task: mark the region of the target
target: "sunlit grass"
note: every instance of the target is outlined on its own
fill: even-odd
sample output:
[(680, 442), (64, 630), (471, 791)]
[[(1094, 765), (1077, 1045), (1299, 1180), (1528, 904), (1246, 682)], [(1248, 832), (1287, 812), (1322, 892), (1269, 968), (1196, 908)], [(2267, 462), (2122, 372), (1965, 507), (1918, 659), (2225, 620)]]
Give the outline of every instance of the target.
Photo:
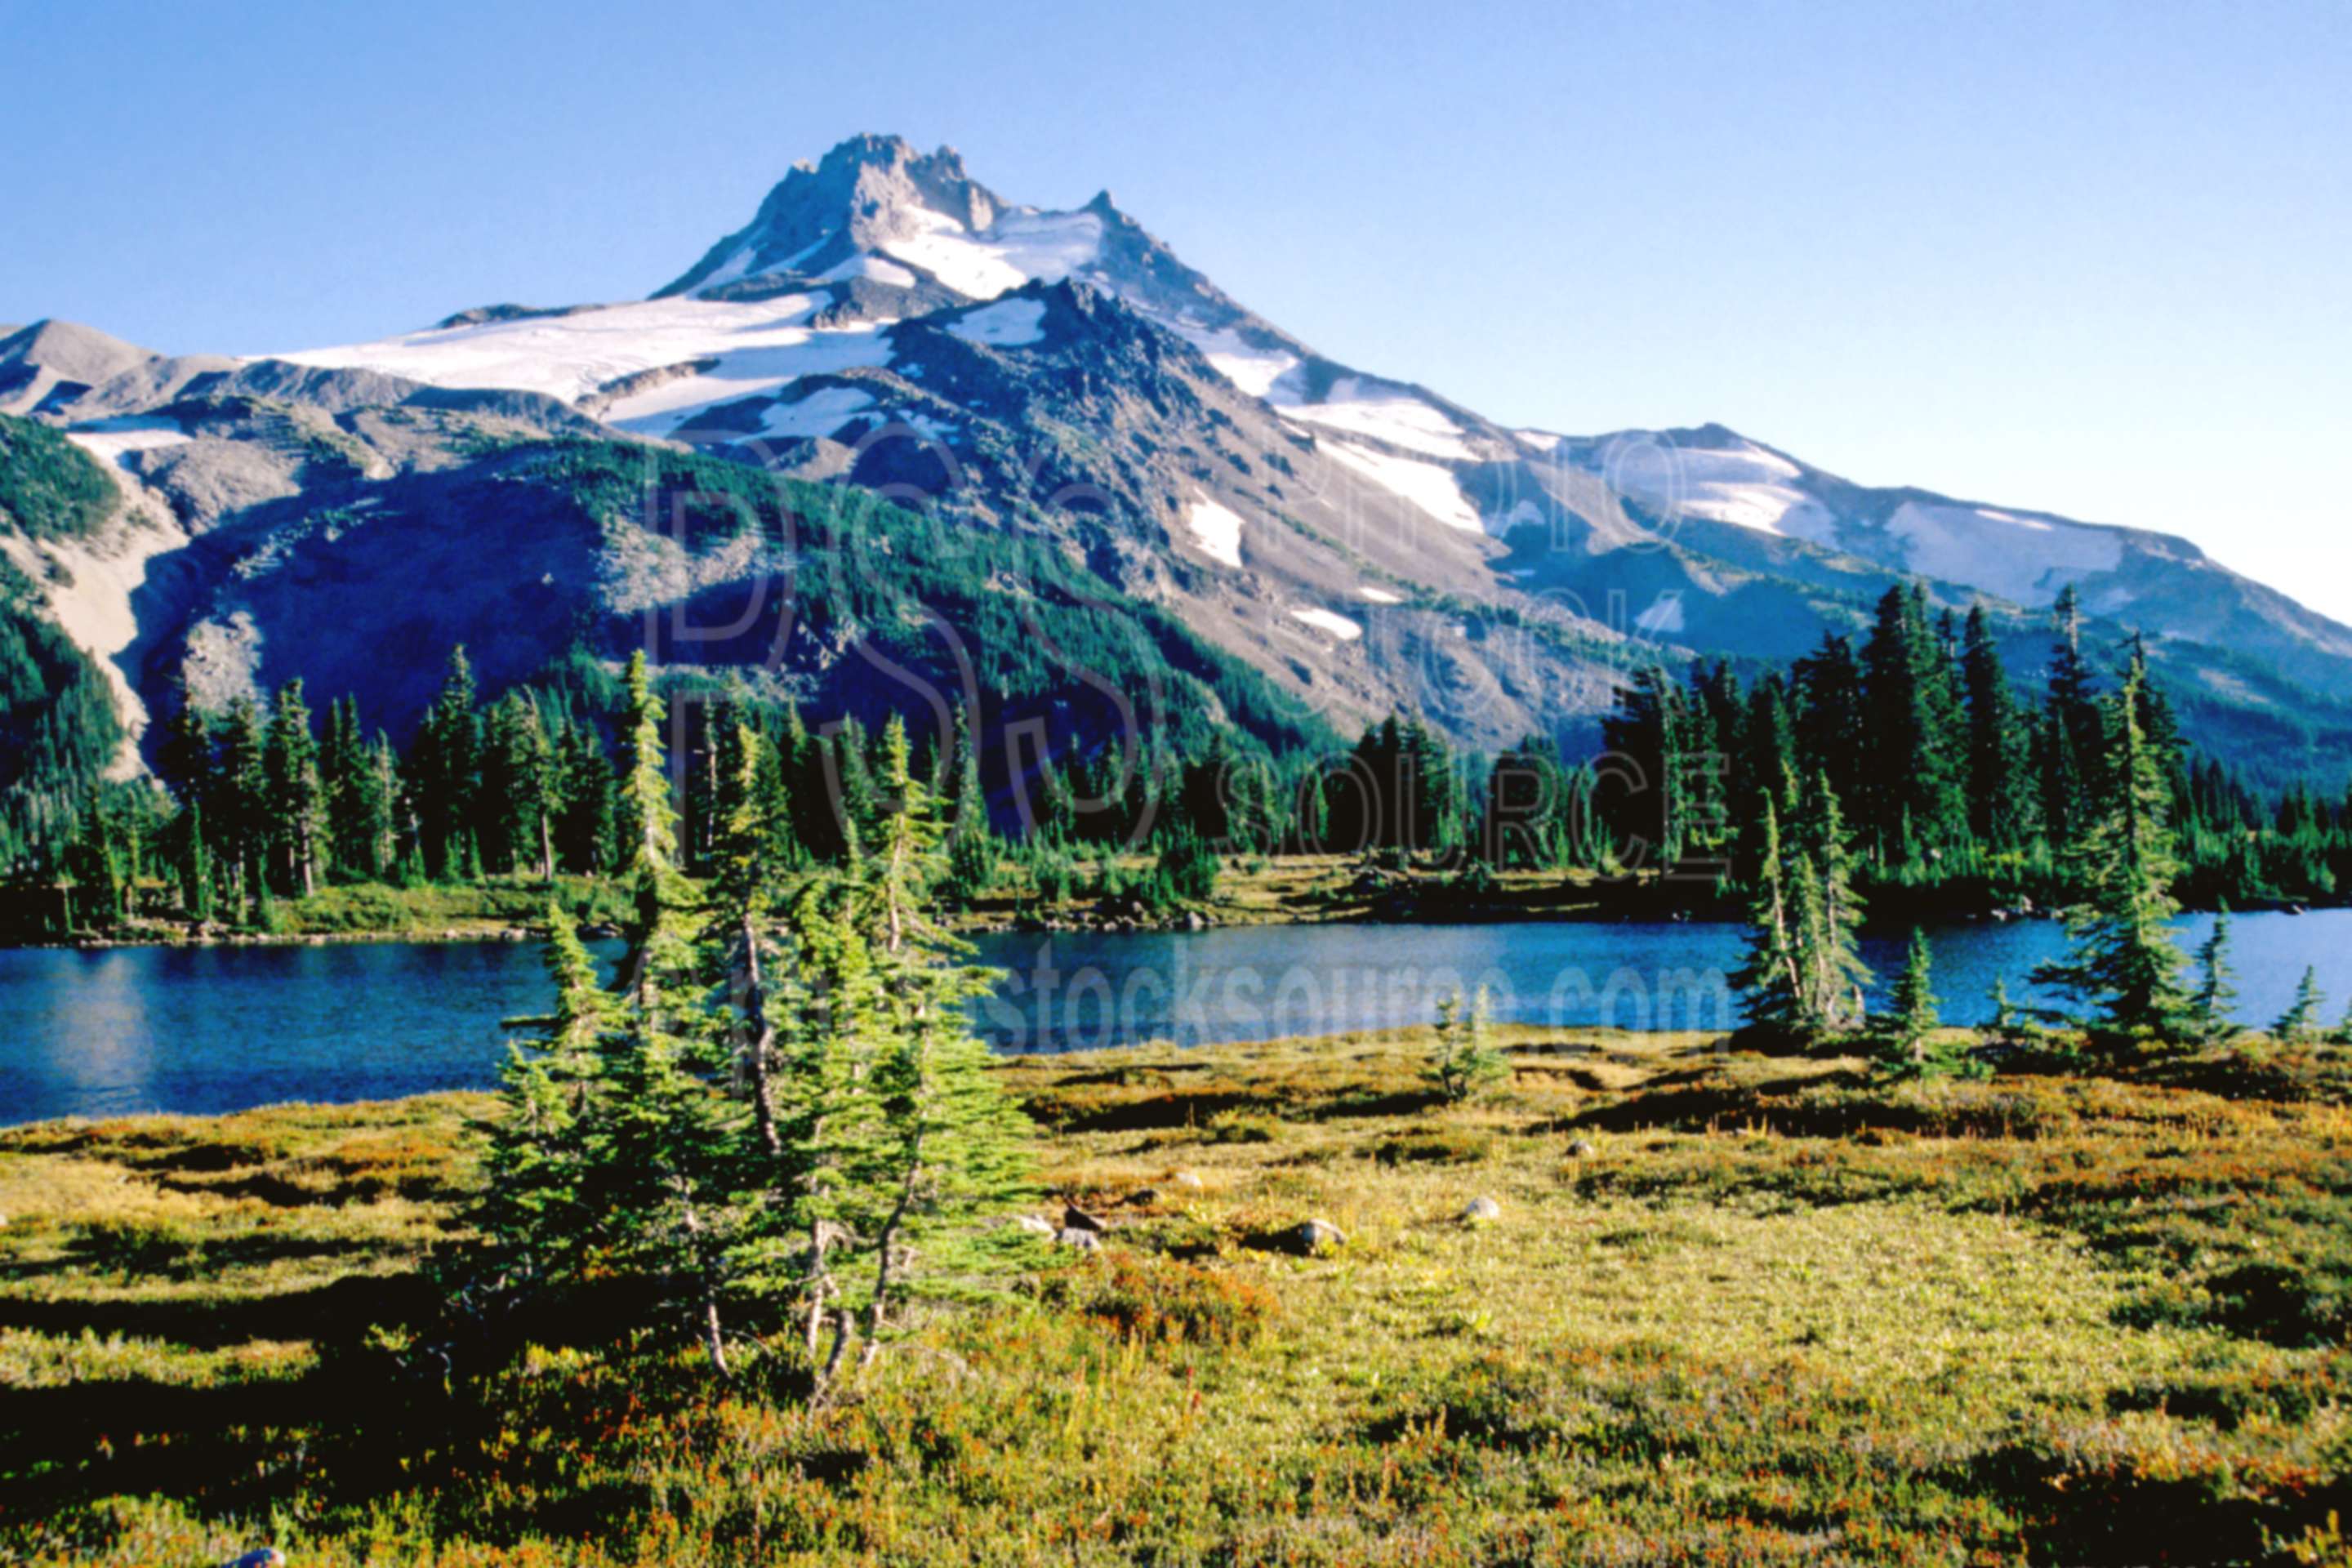
[[(376, 1106), (51, 1125), (0, 1134), (0, 1543), (37, 1563), (209, 1562), (266, 1537), (306, 1563), (1871, 1563), (2264, 1561), (2347, 1507), (2345, 1341), (2352, 1270), (2352, 1126), (2337, 1058), (2217, 1052), (2113, 1078), (2006, 1074), (1986, 1082), (1879, 1087), (1856, 1061), (1734, 1053), (1715, 1038), (1499, 1028), (1516, 1071), (1506, 1091), (1459, 1109), (1433, 1104), (1422, 1081), (1426, 1030), (1181, 1053), (1166, 1047), (1007, 1063), (1002, 1075), (1045, 1127), (1045, 1211), (1076, 1201), (1111, 1226), (1106, 1248), (997, 1307), (938, 1310), (832, 1410), (800, 1405), (789, 1352), (747, 1350), (744, 1383), (719, 1390), (677, 1345), (566, 1346), (564, 1331), (460, 1399), (369, 1325), (430, 1310), (414, 1287), (470, 1176), (462, 1095)], [(1278, 1248), (1306, 1217), (1338, 1226), (1346, 1244), (1315, 1258)], [(1499, 1222), (1465, 1223), (1473, 1197), (1499, 1205)]]

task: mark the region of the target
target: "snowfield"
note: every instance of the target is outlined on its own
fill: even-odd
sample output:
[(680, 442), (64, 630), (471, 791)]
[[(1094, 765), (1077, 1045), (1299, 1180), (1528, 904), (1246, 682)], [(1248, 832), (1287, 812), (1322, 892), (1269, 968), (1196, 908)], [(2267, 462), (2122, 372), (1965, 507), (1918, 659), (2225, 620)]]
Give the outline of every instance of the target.
[(952, 216), (912, 206), (902, 213), (926, 232), (882, 244), (885, 254), (931, 275), (947, 288), (973, 300), (991, 300), (1035, 278), (1055, 282), (1092, 263), (1100, 250), (1101, 220), (1093, 214), (1006, 213), (989, 228), (975, 234)]
[[(1532, 466), (1574, 466), (1576, 486), (1601, 480), (1659, 520), (1696, 519), (1871, 557), (1884, 564), (2040, 606), (2063, 584), (2117, 567), (2125, 544), (2116, 532), (1959, 503), (1906, 500), (1891, 514), (1833, 511), (1817, 491), (1823, 477), (1764, 447), (1715, 427), (1680, 436), (1633, 430), (1592, 442), (1525, 427), (1500, 443), (1478, 434), (1410, 384), (1339, 373), (1318, 399), (1309, 396), (1307, 353), (1266, 331), (1213, 323), (1207, 304), (1172, 303), (1160, 283), (1115, 277), (1105, 266), (1106, 219), (1096, 212), (1003, 208), (982, 229), (915, 201), (882, 215), (884, 238), (826, 270), (815, 284), (856, 279), (911, 288), (921, 275), (976, 302), (944, 328), (965, 342), (1006, 351), (1043, 341), (1045, 303), (1003, 296), (1031, 281), (1082, 277), (1104, 288), (1132, 284), (1131, 305), (1192, 343), (1241, 393), (1263, 400), (1334, 463), (1402, 505), (1404, 521), (1501, 538), (1551, 514), (1528, 496), (1486, 518), (1463, 491), (1458, 467), (1512, 454)], [(668, 371), (602, 411), (606, 422), (646, 437), (690, 435), (709, 410), (746, 400), (786, 397), (803, 377), (893, 365), (892, 322), (814, 325), (830, 295), (815, 288), (762, 301), (733, 302), (688, 297), (610, 305), (562, 315), (477, 324), (275, 356), (299, 364), (374, 369), (436, 386), (533, 391), (573, 405), (626, 377)], [(756, 433), (781, 440), (828, 437), (856, 416), (891, 417), (867, 389), (831, 387), (764, 407)], [(1221, 566), (1241, 568), (1242, 516), (1201, 494), (1178, 505), (1179, 537)], [(78, 430), (72, 438), (114, 467), (131, 452), (185, 439), (175, 426)], [(838, 240), (840, 229), (763, 269), (751, 236), (698, 289), (708, 290), (760, 272), (789, 272)], [(1662, 597), (1635, 620), (1641, 631), (1669, 636), (1685, 629), (1681, 601)], [(1328, 610), (1292, 612), (1301, 621), (1345, 639), (1362, 628)], [(925, 437), (947, 440), (956, 426), (928, 416), (909, 422)], [(1382, 589), (1358, 589), (1366, 604), (1399, 603)], [(739, 437), (750, 420), (714, 421)]]
[(1656, 636), (1669, 636), (1682, 632), (1685, 626), (1682, 593), (1678, 591), (1667, 591), (1660, 595), (1633, 623), (1642, 632)]
[(1452, 471), (1436, 464), (1393, 457), (1345, 442), (1318, 440), (1318, 449), (1410, 504), (1422, 514), (1447, 527), (1477, 533), (1486, 531), (1477, 511), (1465, 497)]
[(1204, 497), (1192, 503), (1187, 515), (1187, 526), (1198, 549), (1226, 565), (1238, 568), (1243, 564), (1240, 551), (1243, 519), (1225, 506)]
[(872, 406), (875, 399), (866, 392), (858, 388), (827, 387), (812, 393), (794, 403), (779, 403), (767, 409), (762, 419), (762, 435), (789, 438), (830, 437), (854, 416)]
[(1190, 321), (1161, 321), (1186, 339), (1208, 359), (1213, 367), (1248, 396), (1278, 401), (1277, 389), (1301, 363), (1298, 356), (1286, 351), (1263, 348), (1250, 343), (1231, 328), (1210, 331)]
[[(569, 314), (431, 330), (375, 342), (263, 356), (306, 365), (376, 370), (436, 386), (517, 390), (543, 394), (571, 404), (621, 377), (709, 357), (721, 359), (721, 375), (738, 374), (749, 355), (794, 350), (848, 332), (814, 330), (807, 320), (824, 300), (818, 295), (796, 294), (746, 304), (674, 299), (611, 305)], [(772, 372), (769, 385), (781, 384)]]
[(1331, 636), (1342, 642), (1350, 642), (1361, 637), (1363, 628), (1360, 623), (1321, 607), (1295, 607), (1288, 613), (1295, 618)]
[(1433, 406), (1399, 386), (1349, 375), (1334, 383), (1324, 401), (1316, 403), (1275, 401), (1275, 405), (1289, 417), (1434, 458), (1470, 461), (1476, 456), (1466, 444), (1460, 427)]
[(1799, 484), (1803, 473), (1795, 464), (1750, 442), (1735, 448), (1684, 447), (1642, 433), (1614, 437), (1584, 465), (1661, 519), (1698, 518), (1835, 547), (1835, 518)]
[(948, 326), (949, 333), (968, 342), (996, 347), (1024, 346), (1037, 342), (1043, 337), (1044, 301), (1035, 300), (1004, 300), (967, 314)]
[(1910, 570), (1922, 574), (1980, 588), (2031, 608), (2047, 605), (2065, 584), (2090, 574), (2114, 570), (2122, 561), (2122, 538), (2110, 531), (2024, 517), (1986, 508), (1906, 501), (1887, 521), (1885, 531), (1904, 542), (1904, 558)]
[(132, 452), (167, 447), (187, 443), (190, 438), (176, 422), (162, 417), (128, 416), (94, 423), (65, 433), (68, 439), (110, 468), (121, 468), (125, 458)]

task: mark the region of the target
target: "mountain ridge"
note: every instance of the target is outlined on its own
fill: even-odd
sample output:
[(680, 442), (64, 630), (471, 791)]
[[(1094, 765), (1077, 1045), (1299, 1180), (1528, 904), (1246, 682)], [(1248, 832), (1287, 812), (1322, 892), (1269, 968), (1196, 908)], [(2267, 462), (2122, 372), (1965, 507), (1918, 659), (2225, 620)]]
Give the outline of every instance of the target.
[[(2217, 563), (2185, 538), (1901, 487), (1862, 486), (1718, 424), (1581, 437), (1503, 426), (1423, 385), (1332, 361), (1235, 300), (1101, 194), (1072, 210), (1021, 206), (977, 181), (956, 153), (868, 134), (790, 170), (741, 225), (645, 300), (598, 305), (475, 307), (393, 339), (242, 360), (155, 356), (87, 330), (45, 321), (0, 340), (0, 391), (160, 496), (194, 537), (266, 505), (299, 510), (309, 468), (216, 409), (241, 397), (313, 411), (305, 440), (365, 448), (359, 483), (457, 458), (451, 432), (401, 437), (398, 421), (481, 420), (507, 431), (689, 448), (786, 478), (868, 489), (965, 524), (1048, 538), (1121, 594), (1160, 605), (1340, 725), (1412, 706), (1465, 743), (1495, 748), (1531, 732), (1589, 736), (1629, 658), (1786, 658), (1830, 632), (1853, 630), (1887, 584), (1924, 576), (1948, 606), (1987, 598), (2021, 656), (2046, 642), (2035, 617), (2068, 584), (2110, 626), (2138, 626), (2193, 712), (2249, 715), (2314, 770), (2352, 763), (2352, 630)], [(250, 679), (300, 668), (298, 648), (257, 654)]]

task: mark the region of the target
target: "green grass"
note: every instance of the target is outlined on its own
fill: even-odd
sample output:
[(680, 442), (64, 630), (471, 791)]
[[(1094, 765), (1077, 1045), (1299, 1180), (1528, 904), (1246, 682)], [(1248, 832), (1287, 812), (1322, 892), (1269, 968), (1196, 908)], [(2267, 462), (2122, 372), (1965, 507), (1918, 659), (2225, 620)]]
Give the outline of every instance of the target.
[[(451, 1205), (473, 1178), (464, 1126), (478, 1098), (13, 1129), (0, 1149), (0, 1554), (35, 1563), (209, 1563), (266, 1539), (307, 1563), (2338, 1563), (2328, 1514), (2350, 1511), (2345, 1310), (2352, 1277), (2352, 1122), (2338, 1052), (2210, 1053), (2130, 1073), (1878, 1087), (1853, 1061), (1758, 1058), (1702, 1037), (1497, 1029), (1516, 1081), (1477, 1106), (1433, 1107), (1420, 1084), (1425, 1031), (1191, 1052), (1152, 1048), (1006, 1063), (1003, 1077), (1044, 1125), (1045, 1183), (1109, 1222), (1108, 1244), (988, 1305), (937, 1309), (831, 1409), (803, 1406), (790, 1351), (747, 1346), (737, 1386), (711, 1384), (687, 1345), (543, 1321), (520, 1360), (481, 1378), (452, 1377), (426, 1353), (436, 1301), (419, 1269), (455, 1244)], [(1338, 1225), (1347, 1244), (1310, 1259), (1266, 1245), (1308, 1215)], [(1472, 1228), (1455, 1216), (1476, 1195), (1500, 1204), (1502, 1221)]]

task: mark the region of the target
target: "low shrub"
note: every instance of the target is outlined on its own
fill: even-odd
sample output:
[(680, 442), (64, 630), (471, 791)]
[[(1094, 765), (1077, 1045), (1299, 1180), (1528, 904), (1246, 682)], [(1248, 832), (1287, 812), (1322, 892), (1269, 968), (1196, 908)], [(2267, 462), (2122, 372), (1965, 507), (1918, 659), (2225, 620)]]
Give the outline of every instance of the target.
[(1227, 1110), (1213, 1118), (1203, 1130), (1203, 1137), (1208, 1142), (1226, 1144), (1262, 1144), (1276, 1142), (1281, 1135), (1281, 1122), (1273, 1117)]
[(1053, 1284), (1064, 1303), (1130, 1341), (1232, 1346), (1255, 1342), (1279, 1310), (1278, 1300), (1265, 1286), (1223, 1270), (1119, 1249), (1108, 1253), (1062, 1276)]
[(1380, 1163), (1391, 1166), (1408, 1163), (1465, 1164), (1485, 1162), (1495, 1152), (1495, 1138), (1486, 1130), (1465, 1128), (1434, 1128), (1412, 1131), (1384, 1137), (1372, 1145), (1372, 1156)]

